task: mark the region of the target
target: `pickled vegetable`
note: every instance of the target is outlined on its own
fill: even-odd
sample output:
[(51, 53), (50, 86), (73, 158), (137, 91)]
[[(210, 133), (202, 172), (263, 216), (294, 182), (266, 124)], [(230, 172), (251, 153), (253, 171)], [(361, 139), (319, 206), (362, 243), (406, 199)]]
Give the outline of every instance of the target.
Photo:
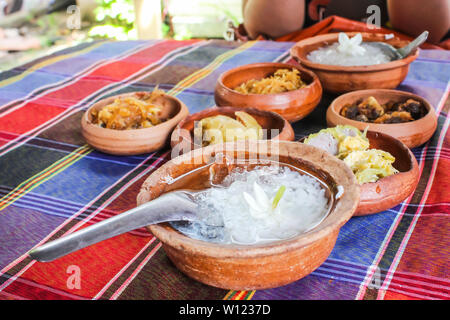
[(219, 115), (205, 118), (199, 121), (194, 129), (194, 139), (201, 142), (203, 146), (220, 143), (242, 140), (260, 140), (263, 136), (263, 132), (262, 128), (256, 120), (256, 119), (247, 113), (242, 111), (235, 112), (236, 120), (229, 116)]

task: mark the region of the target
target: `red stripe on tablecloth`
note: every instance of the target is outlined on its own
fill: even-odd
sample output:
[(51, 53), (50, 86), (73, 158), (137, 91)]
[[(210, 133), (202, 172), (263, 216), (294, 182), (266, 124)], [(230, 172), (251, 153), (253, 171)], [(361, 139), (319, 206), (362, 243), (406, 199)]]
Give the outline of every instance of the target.
[[(67, 108), (72, 106), (91, 94), (112, 83), (126, 78), (139, 71), (149, 64), (153, 63), (172, 51), (177, 48), (190, 45), (192, 42), (164, 41), (131, 55), (127, 57), (103, 66), (84, 76), (74, 83), (24, 104), (21, 108), (3, 116), (0, 122), (0, 131), (4, 131), (19, 134), (23, 134), (48, 121), (62, 112)], [(4, 141), (0, 141), (0, 146), (6, 143)]]
[(12, 294), (4, 292), (0, 292), (0, 300), (29, 300), (22, 297)]
[[(43, 263), (39, 262), (35, 262), (32, 266), (21, 275), (21, 278), (36, 282), (57, 289), (64, 291), (68, 291), (67, 280), (72, 275), (67, 273), (68, 268), (73, 265), (78, 266), (81, 272), (81, 288), (70, 290), (75, 295), (92, 298), (105, 287), (111, 279), (113, 275), (118, 274), (129, 261), (135, 257), (138, 252), (149, 242), (149, 238), (138, 237), (128, 234), (122, 234), (122, 235), (106, 240), (63, 257), (55, 261)], [(23, 287), (23, 283), (21, 283), (16, 280), (9, 285), (4, 291), (18, 293), (19, 287)], [(29, 294), (27, 290), (21, 290), (21, 296), (25, 298), (29, 298), (33, 299), (33, 293)]]
[(32, 300), (44, 299), (51, 300), (89, 300), (88, 298), (76, 295), (72, 293), (63, 291), (56, 289), (37, 283), (24, 279), (19, 278), (10, 286), (6, 290), (0, 293), (15, 294), (17, 298)]
[(421, 298), (417, 297), (413, 297), (408, 295), (402, 294), (400, 293), (387, 291), (384, 298), (386, 300), (421, 300)]

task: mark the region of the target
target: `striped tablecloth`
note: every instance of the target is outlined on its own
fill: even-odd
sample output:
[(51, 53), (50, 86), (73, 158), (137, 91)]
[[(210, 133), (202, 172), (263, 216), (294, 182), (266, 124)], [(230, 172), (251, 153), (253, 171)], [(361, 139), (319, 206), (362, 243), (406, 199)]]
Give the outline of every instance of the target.
[[(87, 146), (80, 133), (80, 117), (93, 102), (110, 95), (137, 90), (152, 90), (156, 85), (181, 99), (193, 113), (214, 105), (213, 89), (217, 78), (224, 71), (243, 64), (267, 61), (290, 61), (288, 50), (294, 44), (259, 41), (243, 43), (218, 41), (129, 41), (125, 42), (92, 42), (62, 51), (0, 74), (0, 299), (420, 299), (448, 299), (450, 295), (449, 262), (450, 167), (449, 104), (445, 103), (448, 96), (450, 72), (450, 51), (423, 50), (400, 88), (423, 96), (433, 104), (439, 117), (437, 131), (429, 142), (413, 151), (419, 163), (421, 178), (417, 189), (412, 196), (396, 207), (375, 215), (353, 218), (342, 228), (334, 250), (323, 265), (307, 277), (289, 285), (275, 289), (237, 292), (209, 287), (186, 277), (173, 266), (166, 256), (160, 242), (143, 229), (134, 231), (94, 245), (50, 263), (38, 263), (25, 254), (33, 247), (120, 213), (135, 206), (136, 196), (145, 178), (168, 159), (168, 150), (138, 156), (122, 157), (100, 153)], [(325, 95), (320, 105), (310, 116), (294, 125), (297, 138), (325, 127), (325, 110), (334, 97)]]

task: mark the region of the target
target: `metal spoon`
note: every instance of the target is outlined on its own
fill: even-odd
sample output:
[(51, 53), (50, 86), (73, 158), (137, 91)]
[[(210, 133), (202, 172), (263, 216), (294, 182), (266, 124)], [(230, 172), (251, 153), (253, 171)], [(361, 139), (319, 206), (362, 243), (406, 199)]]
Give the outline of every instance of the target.
[(426, 41), (429, 33), (428, 31), (424, 31), (424, 32), (411, 42), (407, 45), (403, 47), (398, 49), (387, 43), (383, 42), (366, 42), (366, 44), (372, 46), (377, 47), (382, 50), (386, 55), (390, 57), (391, 61), (396, 60), (402, 59), (410, 55), (412, 52)]
[(194, 193), (186, 190), (180, 190), (165, 194), (151, 201), (125, 212), (75, 232), (69, 235), (47, 243), (31, 250), (29, 254), (32, 258), (42, 262), (48, 262), (88, 246), (124, 233), (146, 226), (159, 223), (173, 221), (195, 221), (198, 207), (194, 200)]

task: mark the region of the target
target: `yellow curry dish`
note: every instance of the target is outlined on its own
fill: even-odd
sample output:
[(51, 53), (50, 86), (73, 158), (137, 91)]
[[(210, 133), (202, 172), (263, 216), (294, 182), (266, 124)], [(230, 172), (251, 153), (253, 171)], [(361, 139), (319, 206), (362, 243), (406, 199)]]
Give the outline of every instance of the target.
[(197, 122), (194, 129), (194, 137), (195, 141), (201, 142), (201, 146), (205, 146), (224, 142), (228, 142), (242, 140), (260, 140), (263, 136), (263, 132), (262, 128), (255, 118), (243, 111), (235, 112), (236, 119), (223, 115), (218, 115), (205, 118)]
[(374, 149), (370, 149), (370, 143), (366, 136), (367, 129), (363, 132), (354, 127), (347, 125), (339, 125), (333, 128), (324, 129), (314, 134), (309, 135), (303, 143), (318, 147), (336, 156), (347, 164), (352, 170), (356, 177), (359, 184), (375, 182), (382, 178), (398, 173), (398, 170), (392, 166), (396, 159), (390, 153), (382, 150)]
[(273, 75), (266, 77), (262, 79), (252, 79), (243, 83), (235, 88), (233, 89), (236, 91), (243, 94), (273, 94), (291, 91), (299, 89), (308, 85), (301, 79), (299, 70), (293, 68), (292, 70), (286, 69), (278, 69)]
[(98, 110), (91, 110), (92, 122), (104, 128), (119, 130), (123, 130), (147, 128), (157, 125), (164, 121), (164, 120), (160, 118), (162, 107), (155, 102), (156, 99), (164, 95), (164, 91), (156, 89), (152, 92), (138, 92), (132, 95), (116, 98), (113, 103), (107, 105)]

